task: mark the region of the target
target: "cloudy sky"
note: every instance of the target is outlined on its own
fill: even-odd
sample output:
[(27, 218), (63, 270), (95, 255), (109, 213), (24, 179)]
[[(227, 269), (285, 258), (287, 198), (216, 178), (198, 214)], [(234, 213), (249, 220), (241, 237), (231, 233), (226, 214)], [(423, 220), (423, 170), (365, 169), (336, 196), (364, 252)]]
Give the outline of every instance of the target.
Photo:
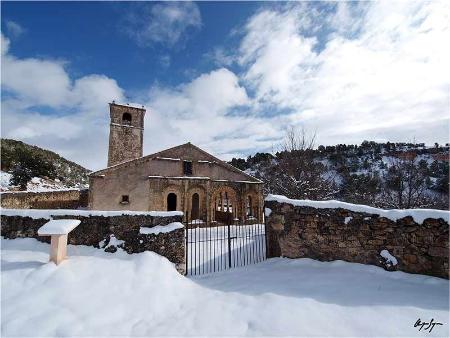
[(364, 140), (387, 141), (448, 142), (450, 89), (449, 2), (378, 1), (374, 2), (218, 3), (141, 3), (38, 3), (2, 2), (1, 51), (1, 127), (2, 137), (12, 138), (50, 149), (91, 169), (100, 169), (106, 165), (108, 134), (108, 102), (113, 101), (146, 106), (144, 154), (189, 141), (224, 159), (272, 150), (279, 142), (288, 126), (292, 126), (316, 132), (319, 144), (359, 143)]

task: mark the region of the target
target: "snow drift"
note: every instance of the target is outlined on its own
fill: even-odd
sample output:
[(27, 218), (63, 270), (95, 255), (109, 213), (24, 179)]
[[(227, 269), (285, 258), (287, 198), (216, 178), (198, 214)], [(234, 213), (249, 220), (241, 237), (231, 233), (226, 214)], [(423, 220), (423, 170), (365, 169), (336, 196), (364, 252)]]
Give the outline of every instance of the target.
[(376, 267), (342, 262), (319, 262), (308, 259), (293, 260), (277, 258), (255, 265), (189, 279), (179, 274), (168, 260), (151, 252), (129, 255), (119, 250), (114, 255), (89, 247), (68, 245), (69, 259), (58, 266), (47, 262), (49, 246), (34, 239), (2, 240), (2, 336), (11, 336), (246, 336), (424, 336), (414, 325), (417, 319), (438, 321), (446, 324), (435, 328), (429, 336), (448, 336), (448, 281), (437, 278), (396, 272), (390, 273)]

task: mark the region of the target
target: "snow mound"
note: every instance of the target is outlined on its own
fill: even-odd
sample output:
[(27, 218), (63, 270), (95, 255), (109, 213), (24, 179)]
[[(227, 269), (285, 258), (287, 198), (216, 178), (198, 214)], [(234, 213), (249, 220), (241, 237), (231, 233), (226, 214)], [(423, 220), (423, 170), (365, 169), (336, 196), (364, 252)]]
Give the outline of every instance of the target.
[(335, 208), (341, 208), (356, 212), (363, 212), (371, 214), (376, 214), (394, 221), (409, 216), (413, 217), (416, 222), (420, 224), (427, 218), (431, 218), (435, 219), (442, 218), (448, 223), (450, 222), (450, 212), (448, 211), (429, 209), (398, 209), (386, 210), (368, 206), (348, 203), (335, 200), (319, 201), (290, 199), (281, 195), (275, 195), (269, 194), (265, 200), (268, 201), (276, 201), (280, 203), (287, 203), (296, 206), (304, 206), (322, 209)]
[(109, 239), (105, 239), (101, 241), (98, 243), (100, 248), (105, 249), (107, 249), (113, 247), (117, 248), (121, 248), (125, 241), (117, 239), (115, 236), (116, 235), (111, 234), (110, 236), (109, 234)]
[(390, 253), (388, 250), (383, 250), (380, 252), (380, 256), (382, 256), (385, 260), (387, 265), (390, 266), (396, 266), (398, 263), (397, 259), (392, 255)]
[(165, 226), (161, 226), (159, 225), (151, 228), (145, 227), (140, 227), (140, 233), (143, 234), (153, 234), (157, 235), (161, 233), (166, 233), (171, 232), (175, 230), (184, 228), (183, 224), (179, 222), (174, 222)]
[(388, 272), (379, 267), (343, 262), (320, 262), (309, 259), (271, 259), (259, 264), (190, 279), (179, 274), (167, 259), (151, 252), (129, 255), (120, 249), (112, 254), (87, 246), (68, 246), (68, 259), (58, 266), (48, 262), (49, 245), (27, 238), (1, 241), (2, 314), (1, 319), (2, 336), (34, 337), (39, 336), (94, 336), (98, 337), (119, 336), (370, 336), (424, 336), (413, 326), (418, 317), (446, 323), (425, 336), (448, 336), (448, 292), (449, 282), (443, 279), (397, 272)]
[(12, 177), (12, 174), (8, 173), (9, 172), (0, 171), (0, 183), (1, 191), (6, 191), (10, 189), (10, 181)]

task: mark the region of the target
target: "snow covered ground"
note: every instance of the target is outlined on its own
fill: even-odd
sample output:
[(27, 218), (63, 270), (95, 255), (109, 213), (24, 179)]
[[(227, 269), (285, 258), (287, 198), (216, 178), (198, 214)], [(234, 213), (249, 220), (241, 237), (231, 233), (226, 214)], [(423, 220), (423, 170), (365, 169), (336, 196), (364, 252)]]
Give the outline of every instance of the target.
[(264, 224), (255, 224), (251, 225), (230, 225), (228, 234), (228, 226), (221, 226), (189, 229), (187, 258), (188, 260), (188, 275), (195, 275), (215, 272), (228, 269), (230, 264), (233, 268), (261, 262), (265, 259), (266, 254), (265, 239), (265, 228)]
[(8, 173), (9, 172), (0, 171), (0, 187), (1, 191), (5, 191), (9, 190), (11, 186), (10, 181), (12, 177), (12, 174)]
[[(178, 274), (168, 260), (151, 252), (129, 255), (120, 250), (112, 255), (91, 247), (68, 245), (70, 259), (57, 266), (48, 262), (49, 245), (32, 239), (2, 240), (1, 336), (168, 336), (199, 335), (206, 336), (401, 336), (449, 336), (448, 280), (399, 272), (387, 272), (378, 267), (340, 262), (320, 262), (308, 259), (270, 259), (261, 263), (218, 273), (187, 278)], [(423, 321), (435, 320), (445, 325), (435, 327), (429, 335), (413, 325), (419, 318)]]

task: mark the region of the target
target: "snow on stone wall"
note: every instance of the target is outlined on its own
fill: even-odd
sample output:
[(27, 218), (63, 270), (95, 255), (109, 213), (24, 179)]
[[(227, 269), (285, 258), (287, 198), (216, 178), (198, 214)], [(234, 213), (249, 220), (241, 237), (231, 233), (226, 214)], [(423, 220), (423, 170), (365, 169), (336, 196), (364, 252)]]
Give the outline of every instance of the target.
[(132, 216), (143, 215), (141, 216), (164, 217), (183, 216), (183, 212), (179, 211), (125, 211), (112, 211), (90, 210), (57, 209), (8, 209), (2, 208), (0, 210), (0, 214), (7, 216), (16, 216), (29, 217), (35, 219), (43, 218), (48, 219), (52, 219), (53, 216), (81, 216), (85, 217), (94, 216), (102, 216), (106, 217), (127, 215)]
[(413, 218), (415, 222), (421, 224), (427, 218), (431, 218), (436, 219), (441, 218), (445, 220), (449, 223), (450, 215), (449, 211), (430, 209), (396, 209), (386, 210), (364, 205), (355, 204), (334, 200), (321, 201), (305, 200), (300, 200), (290, 199), (281, 195), (274, 195), (270, 194), (266, 197), (266, 201), (276, 201), (280, 203), (288, 203), (294, 206), (310, 207), (324, 209), (332, 208), (333, 209), (340, 208), (357, 212), (362, 212), (370, 214), (376, 214), (394, 221), (409, 216)]
[[(266, 229), (269, 257), (311, 258), (325, 261), (338, 260), (382, 266), (387, 270), (398, 270), (414, 273), (426, 274), (445, 278), (449, 278), (449, 233), (448, 212), (437, 210), (383, 210), (361, 205), (356, 205), (335, 201), (316, 201), (292, 200), (282, 196), (268, 195), (264, 206), (272, 211), (266, 218)], [(386, 259), (386, 252), (391, 256)]]
[[(38, 229), (51, 219), (77, 219), (81, 221), (80, 225), (68, 234), (68, 244), (93, 246), (108, 252), (114, 252), (118, 250), (123, 250), (130, 254), (148, 251), (152, 251), (164, 256), (174, 263), (180, 272), (184, 272), (185, 266), (185, 243), (184, 230), (182, 222), (183, 212), (165, 212), (153, 211), (149, 212), (117, 211), (67, 210), (35, 210), (13, 209), (1, 209), (1, 233), (4, 238), (10, 239), (28, 237), (36, 238), (43, 242), (49, 242), (50, 237), (42, 237), (38, 235)], [(147, 233), (140, 229), (148, 229)]]

